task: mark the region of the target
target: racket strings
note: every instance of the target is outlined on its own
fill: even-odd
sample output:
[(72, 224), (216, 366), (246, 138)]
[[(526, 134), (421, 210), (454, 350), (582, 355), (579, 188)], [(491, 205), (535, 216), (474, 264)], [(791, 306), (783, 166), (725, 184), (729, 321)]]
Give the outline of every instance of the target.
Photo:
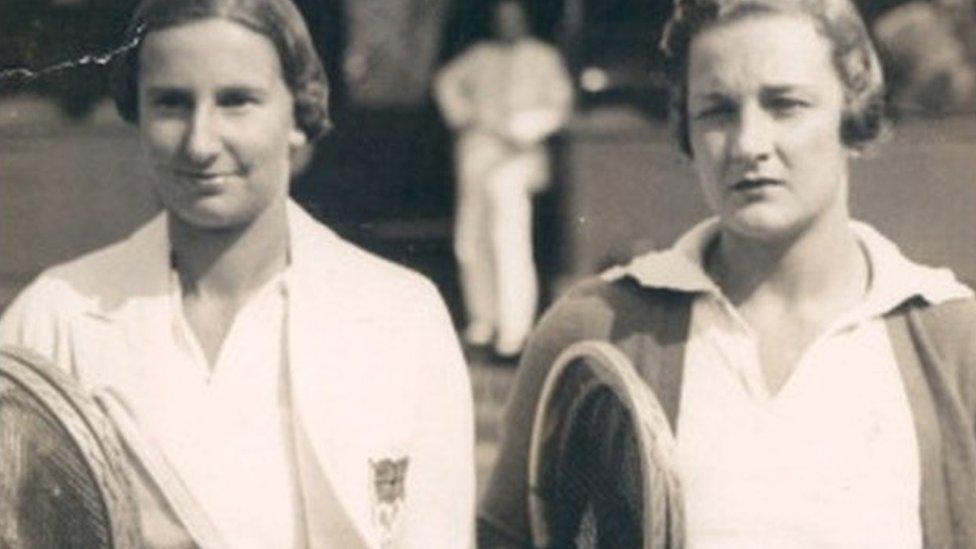
[(113, 425), (91, 397), (66, 373), (52, 366), (43, 358), (24, 349), (4, 347), (0, 351), (0, 501), (0, 548), (65, 549), (133, 548), (141, 546), (137, 510), (132, 499), (128, 476), (128, 463), (123, 460)]
[(566, 348), (555, 361), (543, 384), (534, 423), (529, 462), (530, 491), (528, 495), (533, 539), (537, 547), (596, 547), (662, 549), (683, 547), (683, 505), (679, 483), (673, 464), (674, 439), (668, 417), (647, 381), (643, 379), (627, 356), (608, 342), (592, 340), (578, 342)]
[(550, 470), (547, 474), (551, 481), (542, 485), (542, 496), (547, 502), (548, 523), (551, 529), (552, 547), (601, 547), (615, 548), (640, 547), (643, 542), (641, 519), (643, 512), (643, 497), (641, 489), (641, 462), (638, 446), (633, 436), (633, 423), (628, 412), (614, 397), (612, 392), (591, 380), (584, 381), (585, 375), (572, 380), (575, 374), (569, 374), (560, 397), (571, 395), (571, 405), (562, 419), (549, 426), (554, 435), (548, 453), (551, 458), (542, 460)]
[(0, 423), (3, 427), (0, 445), (0, 481), (4, 502), (11, 502), (0, 511), (0, 538), (4, 545), (43, 548), (89, 548), (110, 547), (110, 535), (102, 518), (103, 508), (101, 497), (82, 455), (71, 444), (65, 444), (69, 436), (53, 416), (28, 393), (12, 383), (4, 383), (0, 393)]

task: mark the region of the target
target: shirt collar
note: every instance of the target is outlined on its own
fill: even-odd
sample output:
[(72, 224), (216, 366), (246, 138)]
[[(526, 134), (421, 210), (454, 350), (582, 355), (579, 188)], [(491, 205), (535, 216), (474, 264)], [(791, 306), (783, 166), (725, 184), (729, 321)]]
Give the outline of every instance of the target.
[[(958, 281), (950, 269), (929, 267), (911, 261), (904, 256), (896, 245), (866, 223), (852, 221), (851, 226), (865, 251), (872, 274), (871, 286), (865, 300), (866, 307), (874, 313), (883, 314), (914, 297), (920, 297), (931, 304), (938, 304), (949, 300), (973, 297), (973, 291)], [(709, 246), (714, 242), (719, 230), (719, 220), (713, 217), (701, 222), (679, 238), (671, 248), (638, 256), (627, 265), (612, 268), (601, 275), (606, 281), (629, 277), (643, 286), (686, 293), (703, 293), (721, 296), (721, 292), (705, 271), (704, 258)]]
[(896, 245), (871, 226), (865, 223), (854, 221), (852, 226), (867, 255), (872, 275), (871, 285), (866, 300), (869, 308), (880, 314), (886, 313), (912, 298), (919, 297), (933, 305), (956, 299), (972, 298), (974, 294), (970, 288), (958, 281), (951, 270), (944, 267), (934, 268), (914, 262), (905, 257)]
[(629, 277), (644, 286), (687, 293), (721, 293), (704, 269), (704, 257), (708, 247), (716, 238), (719, 226), (717, 218), (710, 218), (700, 223), (679, 238), (672, 247), (661, 251), (655, 251), (636, 257), (628, 264), (612, 268), (600, 275), (606, 280), (612, 280)]

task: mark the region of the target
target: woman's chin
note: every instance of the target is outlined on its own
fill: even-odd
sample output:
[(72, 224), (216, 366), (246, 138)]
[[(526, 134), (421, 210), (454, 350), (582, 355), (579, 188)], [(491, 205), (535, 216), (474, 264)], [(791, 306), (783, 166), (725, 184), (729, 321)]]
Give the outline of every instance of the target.
[(200, 230), (210, 230), (217, 231), (234, 229), (247, 224), (246, 216), (242, 216), (239, 212), (229, 211), (225, 208), (220, 208), (202, 204), (196, 204), (192, 207), (180, 208), (172, 208), (168, 209), (171, 218), (184, 225)]
[(721, 224), (727, 229), (743, 237), (764, 242), (777, 242), (794, 236), (802, 230), (803, 225), (802, 220), (781, 210), (767, 207), (751, 207), (733, 212), (729, 215), (721, 215)]

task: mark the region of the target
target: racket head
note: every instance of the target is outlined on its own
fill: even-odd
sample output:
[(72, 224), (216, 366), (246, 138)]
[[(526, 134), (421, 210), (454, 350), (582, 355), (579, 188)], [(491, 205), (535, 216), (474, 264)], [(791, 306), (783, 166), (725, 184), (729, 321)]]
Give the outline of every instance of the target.
[(658, 549), (680, 547), (683, 543), (683, 511), (678, 480), (671, 462), (674, 446), (674, 438), (666, 414), (648, 384), (642, 380), (630, 360), (612, 344), (601, 341), (583, 341), (573, 345), (562, 352), (547, 375), (536, 410), (530, 447), (529, 472), (529, 510), (534, 544), (538, 547), (638, 547)]
[(5, 347), (0, 350), (0, 547), (43, 549), (66, 549), (135, 548), (139, 543), (138, 516), (129, 487), (125, 461), (114, 430), (96, 403), (83, 392), (72, 378), (29, 351)]

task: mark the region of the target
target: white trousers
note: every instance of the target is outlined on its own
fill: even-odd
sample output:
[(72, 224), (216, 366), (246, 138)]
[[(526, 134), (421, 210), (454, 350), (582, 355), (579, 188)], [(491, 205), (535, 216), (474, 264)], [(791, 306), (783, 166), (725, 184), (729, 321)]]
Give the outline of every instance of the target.
[(473, 131), (460, 136), (456, 151), (458, 186), (454, 249), (459, 266), (461, 286), (469, 325), (494, 332), (496, 350), (504, 354), (514, 354), (520, 350), (534, 322), (538, 298), (537, 279), (532, 247), (532, 195), (545, 184), (548, 177), (548, 160), (543, 146), (517, 150), (490, 134)]

